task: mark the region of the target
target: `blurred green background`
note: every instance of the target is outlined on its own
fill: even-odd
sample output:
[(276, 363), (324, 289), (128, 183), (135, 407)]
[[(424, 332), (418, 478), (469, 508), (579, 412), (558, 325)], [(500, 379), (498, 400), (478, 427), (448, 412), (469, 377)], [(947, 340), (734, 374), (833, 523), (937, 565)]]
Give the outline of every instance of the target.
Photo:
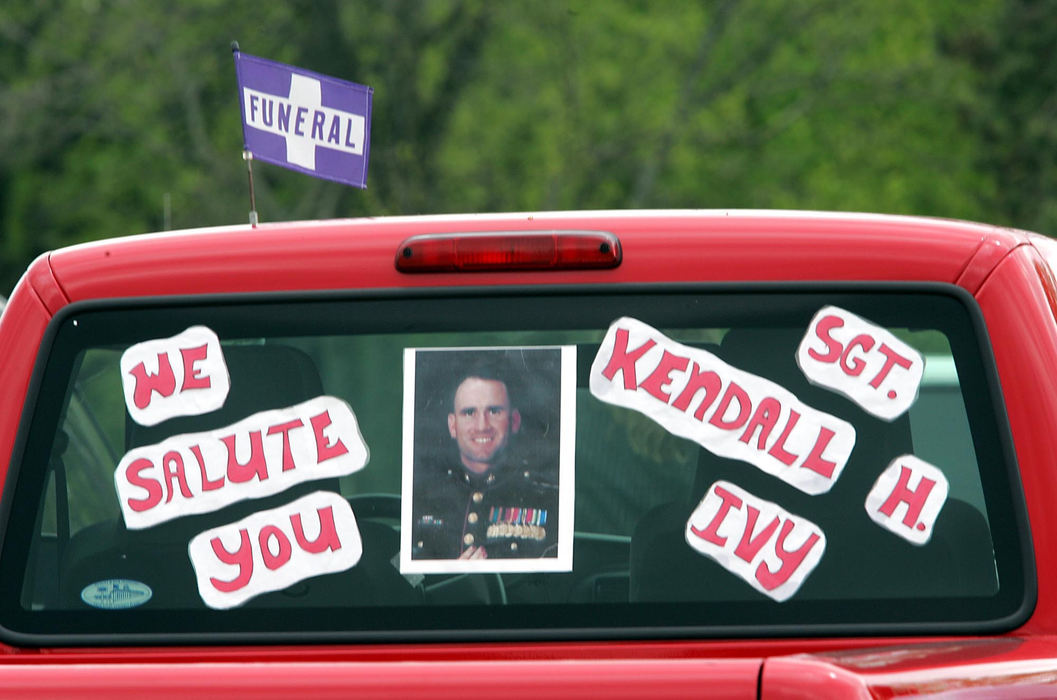
[(652, 207), (827, 209), (957, 217), (1057, 234), (1057, 2), (1018, 0), (803, 0), (733, 0), (669, 3), (629, 0), (502, 2), (471, 0), (302, 1), (186, 0), (173, 4), (125, 0), (7, 0), (0, 9), (0, 294), (7, 294), (33, 256), (64, 244), (149, 231), (246, 222), (249, 206), (231, 40), (238, 40), (243, 51), (371, 86), (375, 91), (368, 190), (362, 191), (260, 163), (254, 167), (261, 221), (390, 214)]

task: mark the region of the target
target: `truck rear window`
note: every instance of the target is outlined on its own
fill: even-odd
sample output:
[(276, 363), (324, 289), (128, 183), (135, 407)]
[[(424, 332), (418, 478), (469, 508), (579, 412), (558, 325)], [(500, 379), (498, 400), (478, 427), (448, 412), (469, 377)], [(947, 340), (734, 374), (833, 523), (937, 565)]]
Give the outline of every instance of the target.
[(1026, 546), (1018, 481), (986, 337), (971, 299), (946, 286), (686, 286), (600, 293), (542, 290), (305, 295), (74, 305), (54, 319), (4, 496), (6, 522), (0, 566), (0, 622), (9, 639), (20, 643), (145, 641), (360, 640), (783, 635), (804, 633), (973, 632), (1011, 627), (1031, 605), (1034, 576)]

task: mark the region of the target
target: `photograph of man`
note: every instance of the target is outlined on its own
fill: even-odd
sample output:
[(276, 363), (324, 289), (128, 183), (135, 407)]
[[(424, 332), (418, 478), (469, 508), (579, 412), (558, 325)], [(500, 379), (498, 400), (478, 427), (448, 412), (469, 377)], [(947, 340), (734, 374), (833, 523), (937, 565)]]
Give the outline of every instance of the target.
[(467, 560), (544, 558), (557, 556), (559, 512), (560, 348), (520, 348), (487, 350), (419, 351), (416, 357), (416, 395), (411, 552), (412, 560)]

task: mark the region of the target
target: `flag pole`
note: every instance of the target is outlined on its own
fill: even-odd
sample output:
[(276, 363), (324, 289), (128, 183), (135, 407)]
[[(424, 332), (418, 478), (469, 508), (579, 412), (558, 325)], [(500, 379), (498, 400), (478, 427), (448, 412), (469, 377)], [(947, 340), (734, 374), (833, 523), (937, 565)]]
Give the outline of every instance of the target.
[(243, 152), (243, 157), (247, 165), (250, 205), (249, 222), (252, 227), (256, 228), (258, 221), (258, 215), (256, 209), (254, 183), (252, 169), (253, 153), (245, 148)]
[[(253, 153), (244, 143), (243, 158), (247, 165), (247, 169), (250, 203), (249, 222), (252, 227), (256, 228), (258, 221), (258, 215), (256, 210), (255, 197), (255, 190), (252, 169)], [(233, 40), (230, 47), (235, 59), (237, 69), (240, 50), (238, 42)], [(241, 94), (239, 98), (241, 101)]]

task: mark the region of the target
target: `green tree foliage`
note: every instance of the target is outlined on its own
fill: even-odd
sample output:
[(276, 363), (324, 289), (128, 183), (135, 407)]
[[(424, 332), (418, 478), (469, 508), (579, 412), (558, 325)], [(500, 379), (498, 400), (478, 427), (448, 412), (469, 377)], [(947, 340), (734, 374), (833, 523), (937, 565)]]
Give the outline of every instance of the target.
[(1008, 0), (1003, 6), (994, 31), (988, 34), (963, 36), (960, 41), (951, 41), (950, 52), (964, 57), (974, 66), (983, 86), (983, 100), (972, 106), (972, 117), (979, 130), (978, 135), (986, 149), (985, 168), (996, 184), (991, 212), (996, 222), (1057, 235), (1057, 78), (1057, 3), (1053, 0)]
[(389, 0), (385, 2), (201, 0), (162, 4), (119, 0), (61, 0), (47, 4), (13, 0), (0, 8), (0, 291), (8, 290), (33, 255), (69, 243), (154, 230), (246, 222), (248, 197), (230, 40), (237, 39), (244, 51), (369, 85), (375, 90), (369, 189), (362, 191), (256, 163), (257, 205), (263, 220), (462, 211), (658, 207), (842, 209), (961, 217), (1045, 228), (1054, 223), (1053, 38), (1049, 14), (1028, 0), (844, 1), (716, 0), (686, 3), (647, 3), (640, 0), (584, 0), (496, 3), (479, 0)]
[[(538, 4), (533, 20), (498, 22), (483, 76), (469, 91), (453, 129), (446, 161), (459, 176), (445, 180), (445, 200), (469, 196), (473, 209), (616, 207), (768, 207), (845, 209), (971, 217), (986, 216), (978, 201), (991, 184), (975, 168), (980, 145), (958, 111), (974, 97), (974, 76), (964, 63), (941, 52), (938, 34), (989, 22), (984, 6), (976, 13), (941, 11), (938, 4), (899, 0), (881, 4), (852, 0), (791, 3), (768, 0), (730, 0), (695, 4), (642, 5), (604, 2), (578, 4), (576, 11)], [(457, 158), (475, 145), (490, 158)], [(503, 60), (509, 55), (528, 56), (522, 61)]]

